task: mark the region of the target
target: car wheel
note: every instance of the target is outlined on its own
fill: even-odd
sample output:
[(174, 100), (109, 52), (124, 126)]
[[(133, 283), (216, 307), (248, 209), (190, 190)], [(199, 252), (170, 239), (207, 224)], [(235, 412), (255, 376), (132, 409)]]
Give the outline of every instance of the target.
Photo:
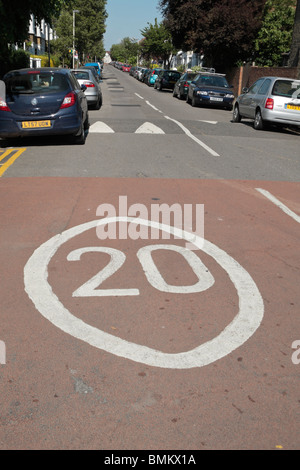
[(74, 143), (78, 145), (83, 145), (85, 142), (85, 133), (84, 124), (82, 121), (79, 134), (75, 135), (74, 139)]
[(89, 117), (88, 113), (84, 122), (84, 130), (87, 131), (88, 131), (88, 130), (90, 126)]
[(239, 110), (239, 106), (237, 105), (235, 105), (233, 112), (233, 117), (232, 121), (237, 123), (241, 121), (241, 116)]
[(187, 94), (186, 99), (186, 103), (190, 104), (188, 103), (190, 103), (189, 94)]
[(98, 100), (94, 108), (95, 110), (99, 110), (101, 108), (102, 104), (102, 99), (99, 95)]
[(173, 97), (174, 97), (178, 96), (175, 90), (175, 87), (173, 90)]
[(261, 115), (261, 111), (259, 110), (257, 110), (256, 113), (253, 126), (254, 126), (254, 129), (258, 130), (262, 130), (264, 127), (264, 123)]
[(197, 103), (195, 98), (193, 95), (192, 100), (192, 107), (196, 107), (197, 105)]

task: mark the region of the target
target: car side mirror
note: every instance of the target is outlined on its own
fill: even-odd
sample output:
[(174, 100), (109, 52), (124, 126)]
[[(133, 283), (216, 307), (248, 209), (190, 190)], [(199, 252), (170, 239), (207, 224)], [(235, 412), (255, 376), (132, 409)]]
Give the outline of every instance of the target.
[(246, 87), (245, 86), (242, 90), (243, 95), (244, 94), (248, 93), (249, 89)]
[(84, 91), (88, 88), (83, 84), (81, 86), (81, 90)]

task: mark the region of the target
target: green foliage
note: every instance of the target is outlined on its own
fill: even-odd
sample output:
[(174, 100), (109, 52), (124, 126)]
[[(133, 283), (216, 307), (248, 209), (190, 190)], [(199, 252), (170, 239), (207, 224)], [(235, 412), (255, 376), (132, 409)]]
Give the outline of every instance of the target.
[(8, 48), (4, 55), (2, 55), (0, 63), (0, 78), (7, 72), (11, 70), (22, 68), (26, 68), (30, 66), (30, 54), (22, 49)]
[(112, 60), (124, 63), (135, 65), (137, 61), (137, 57), (139, 53), (139, 44), (133, 39), (126, 37), (118, 44), (114, 44), (111, 48), (110, 53)]
[(28, 34), (30, 15), (33, 13), (38, 22), (45, 18), (46, 23), (51, 24), (54, 17), (59, 15), (60, 10), (64, 0), (0, 0), (0, 55), (1, 59), (0, 64), (0, 73), (2, 74), (11, 69), (25, 67), (29, 66), (29, 55), (20, 49), (16, 53), (11, 46), (16, 44), (21, 45), (28, 39)]
[(238, 59), (246, 60), (252, 57), (255, 39), (260, 28), (265, 0), (160, 0), (160, 6), (165, 20), (165, 24), (172, 36), (173, 43), (178, 49), (191, 50), (204, 53), (205, 66), (210, 66), (216, 68), (224, 68), (235, 64)]
[(106, 17), (107, 19), (106, 6), (107, 0), (71, 0), (63, 6), (60, 16), (55, 23), (55, 27), (58, 38), (53, 44), (54, 51), (61, 56), (62, 59), (67, 62), (71, 60), (69, 51), (73, 46), (73, 10), (80, 10), (75, 15), (75, 49), (78, 51), (81, 61), (100, 59), (104, 56), (105, 52), (103, 44), (103, 38), (106, 28)]
[(256, 57), (255, 58), (256, 64), (260, 66), (281, 66), (283, 58), (282, 54), (289, 52), (291, 45), (293, 32), (295, 13), (296, 0), (267, 0), (265, 7), (264, 16), (262, 26), (258, 34), (255, 44)]
[(163, 61), (168, 63), (171, 54), (176, 51), (172, 43), (172, 39), (170, 31), (167, 29), (163, 23), (158, 24), (157, 19), (155, 19), (155, 24), (148, 23), (148, 26), (144, 28), (141, 32), (144, 38), (141, 44), (141, 56), (147, 60), (154, 59), (162, 59)]

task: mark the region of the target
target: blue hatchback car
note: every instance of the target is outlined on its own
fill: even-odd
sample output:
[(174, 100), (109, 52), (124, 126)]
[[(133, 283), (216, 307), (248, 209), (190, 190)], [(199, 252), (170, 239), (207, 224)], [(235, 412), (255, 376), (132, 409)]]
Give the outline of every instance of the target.
[(91, 63), (87, 63), (83, 65), (89, 67), (94, 67), (95, 70), (100, 80), (101, 78), (101, 67), (99, 63), (97, 62), (89, 62)]
[(8, 72), (3, 78), (6, 88), (6, 99), (0, 99), (0, 137), (5, 139), (19, 137), (59, 135), (73, 135), (75, 143), (85, 144), (85, 132), (89, 126), (89, 120), (87, 100), (84, 92), (86, 87), (80, 85), (76, 79), (68, 69), (52, 68), (39, 68), (35, 69), (21, 69)]
[(154, 86), (154, 84), (158, 76), (158, 73), (162, 71), (162, 69), (153, 69), (150, 73), (148, 80), (148, 85), (150, 86)]

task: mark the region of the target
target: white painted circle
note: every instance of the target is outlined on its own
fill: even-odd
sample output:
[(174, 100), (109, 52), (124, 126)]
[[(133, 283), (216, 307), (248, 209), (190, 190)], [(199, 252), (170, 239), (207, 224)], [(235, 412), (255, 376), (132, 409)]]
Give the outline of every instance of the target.
[(112, 217), (93, 221), (71, 228), (60, 234), (55, 236), (37, 248), (26, 264), (24, 270), (24, 278), (25, 290), (39, 312), (56, 326), (65, 332), (95, 347), (121, 357), (137, 362), (156, 367), (179, 369), (186, 369), (205, 366), (227, 355), (242, 345), (253, 335), (260, 325), (264, 314), (264, 304), (260, 293), (254, 281), (247, 271), (235, 260), (225, 252), (210, 242), (199, 237), (194, 237), (193, 244), (213, 258), (227, 273), (236, 288), (239, 299), (239, 312), (228, 326), (217, 336), (211, 340), (189, 351), (172, 354), (163, 352), (141, 345), (124, 340), (91, 326), (75, 316), (64, 306), (53, 292), (48, 282), (48, 265), (52, 258), (60, 247), (72, 238), (100, 225), (119, 222), (129, 222), (159, 229), (187, 241), (191, 239), (191, 233), (167, 225), (137, 218), (123, 217)]

